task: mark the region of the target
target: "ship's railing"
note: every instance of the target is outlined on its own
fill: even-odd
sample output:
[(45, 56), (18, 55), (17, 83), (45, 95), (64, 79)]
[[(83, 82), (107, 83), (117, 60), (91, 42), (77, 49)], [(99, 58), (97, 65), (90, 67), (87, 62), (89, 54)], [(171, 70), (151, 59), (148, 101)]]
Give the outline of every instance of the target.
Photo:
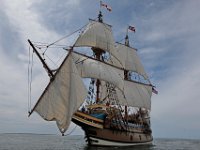
[(95, 117), (91, 116), (80, 111), (78, 111), (73, 115), (76, 116), (77, 116), (83, 119), (94, 123), (103, 124), (104, 121)]

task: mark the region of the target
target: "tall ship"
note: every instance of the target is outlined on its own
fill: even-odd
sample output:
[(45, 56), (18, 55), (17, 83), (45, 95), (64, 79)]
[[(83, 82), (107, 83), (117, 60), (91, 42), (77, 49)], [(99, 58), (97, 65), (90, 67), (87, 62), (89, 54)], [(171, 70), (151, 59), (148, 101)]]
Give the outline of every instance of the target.
[[(150, 120), (151, 100), (152, 92), (155, 92), (154, 86), (151, 83), (137, 54), (137, 49), (130, 46), (129, 41), (128, 30), (136, 31), (134, 27), (128, 26), (123, 43), (115, 42), (112, 30), (112, 26), (104, 22), (102, 13), (100, 9), (97, 19), (90, 19), (87, 25), (80, 29), (78, 37), (76, 38), (71, 46), (64, 46), (62, 47), (66, 52), (65, 58), (57, 69), (51, 69), (42, 56), (43, 53), (46, 50), (58, 41), (57, 41), (52, 44), (39, 44), (29, 40), (28, 41), (33, 51), (38, 57), (47, 72), (50, 79), (48, 84), (36, 103), (29, 112), (29, 117), (33, 112), (37, 112), (44, 120), (51, 121), (55, 121), (61, 133), (64, 134), (68, 128), (71, 121), (82, 128), (85, 133), (86, 141), (89, 145), (106, 146), (129, 146), (136, 145), (151, 144), (153, 140)], [(101, 5), (109, 9), (107, 5), (101, 3)], [(40, 49), (45, 49), (42, 53)]]

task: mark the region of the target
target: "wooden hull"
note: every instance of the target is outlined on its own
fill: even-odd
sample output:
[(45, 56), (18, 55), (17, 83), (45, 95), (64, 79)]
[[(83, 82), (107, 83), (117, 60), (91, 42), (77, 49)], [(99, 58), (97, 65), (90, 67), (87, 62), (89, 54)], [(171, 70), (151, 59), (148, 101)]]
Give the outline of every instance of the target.
[(121, 146), (119, 147), (124, 146), (129, 146), (144, 145), (151, 145), (152, 143), (152, 141), (145, 142), (141, 142), (139, 143), (132, 141), (134, 142), (127, 142), (111, 141), (106, 139), (102, 139), (93, 137), (89, 137), (90, 139), (90, 143), (91, 141), (90, 145), (99, 146)]
[(73, 122), (81, 127), (85, 132), (86, 138), (88, 140), (86, 140), (89, 145), (104, 146), (129, 146), (138, 145), (151, 144), (153, 140), (151, 133), (145, 133), (139, 129), (135, 129), (131, 131), (121, 130), (114, 129), (110, 127), (111, 128), (104, 128), (103, 123), (99, 122), (95, 118), (93, 119), (97, 121), (93, 121), (92, 117), (88, 115), (88, 116), (90, 119), (90, 121), (88, 121), (87, 117), (84, 113), (84, 116), (85, 118), (80, 119), (80, 115), (78, 116), (75, 114), (72, 119)]

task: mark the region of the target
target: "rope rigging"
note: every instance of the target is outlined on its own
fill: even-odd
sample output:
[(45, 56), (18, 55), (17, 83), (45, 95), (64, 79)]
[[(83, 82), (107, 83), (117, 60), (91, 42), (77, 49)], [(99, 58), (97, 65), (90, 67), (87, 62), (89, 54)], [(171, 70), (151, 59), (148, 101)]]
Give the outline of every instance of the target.
[(74, 132), (77, 127), (77, 124), (70, 132), (65, 135), (63, 133), (63, 136), (66, 136), (70, 135)]
[(95, 79), (91, 78), (90, 85), (89, 83), (89, 88), (86, 100), (86, 103), (89, 104), (93, 103), (93, 101), (95, 97), (95, 89), (94, 85), (95, 83)]
[(63, 37), (48, 45), (47, 44), (47, 48), (51, 46), (52, 45), (53, 45), (58, 42), (70, 36), (84, 28), (86, 25), (83, 26), (79, 29)]
[(29, 45), (29, 54), (28, 69), (28, 112), (30, 112), (31, 108), (31, 102), (32, 104), (31, 100), (32, 86), (32, 81), (33, 67), (33, 52), (31, 56), (30, 47)]
[[(65, 54), (62, 54), (62, 55), (57, 62), (54, 62), (46, 53), (46, 52), (48, 49), (49, 48), (63, 48), (67, 47), (67, 45), (55, 44), (57, 43), (64, 39), (65, 39), (71, 36), (77, 32), (83, 29), (87, 24), (83, 26), (77, 30), (67, 35), (66, 35), (50, 44), (42, 42), (33, 42), (35, 47), (41, 50), (42, 52), (43, 60), (45, 60), (45, 56), (49, 60), (57, 67), (58, 67), (58, 63)], [(33, 56), (34, 50), (31, 55), (31, 49), (29, 45), (29, 49), (28, 56), (29, 54), (28, 58), (29, 56), (28, 65), (28, 82), (27, 80), (28, 84), (28, 112), (32, 111), (31, 110), (32, 100), (31, 98), (32, 94), (31, 95), (32, 91), (32, 85), (33, 69)], [(42, 50), (43, 48), (43, 52)]]
[(57, 45), (55, 44), (63, 40), (64, 39), (69, 37), (77, 32), (82, 30), (87, 24), (85, 25), (71, 33), (62, 37), (59, 39), (49, 44), (47, 43), (37, 42), (33, 42), (35, 43), (37, 43), (41, 44), (36, 46), (41, 46), (41, 48), (44, 47), (42, 48), (46, 48), (44, 52), (42, 53), (45, 53), (50, 46), (55, 45), (60, 47), (61, 46), (67, 46), (65, 45)]
[(30, 84), (30, 45), (29, 47), (29, 51), (28, 56), (29, 54), (28, 67), (28, 113), (30, 109), (30, 86), (29, 88)]

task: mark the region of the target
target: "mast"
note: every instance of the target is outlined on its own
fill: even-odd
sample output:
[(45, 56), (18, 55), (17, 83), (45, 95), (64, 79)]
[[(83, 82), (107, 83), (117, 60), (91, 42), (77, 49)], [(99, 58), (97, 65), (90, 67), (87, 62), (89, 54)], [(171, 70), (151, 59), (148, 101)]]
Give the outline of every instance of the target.
[(102, 11), (99, 11), (98, 20), (99, 22), (103, 23), (103, 16), (101, 12)]
[[(105, 51), (99, 48), (92, 47), (92, 49), (94, 53), (95, 57), (98, 61), (102, 60), (103, 62), (102, 55), (104, 52), (105, 54)], [(98, 78), (96, 81), (96, 103), (98, 103), (100, 99), (100, 94), (99, 96), (100, 92), (100, 88), (101, 82)], [(98, 20), (100, 23), (103, 23), (103, 16), (101, 12), (102, 11), (99, 11)]]
[[(128, 27), (127, 30), (125, 38), (125, 46), (129, 47), (129, 42), (128, 31)], [(124, 72), (124, 78), (125, 80), (129, 80), (129, 71), (125, 69)]]
[[(74, 47), (91, 47), (91, 51), (92, 50), (94, 55), (94, 59), (99, 62), (102, 61), (104, 61), (103, 54), (106, 52), (110, 53), (113, 57), (118, 58), (117, 53), (115, 49), (115, 44), (112, 32), (111, 25), (105, 24), (103, 21), (103, 16), (100, 10), (98, 16), (97, 20), (90, 20), (90, 21), (86, 28), (84, 32), (82, 32), (76, 41), (74, 45)], [(101, 86), (100, 78), (96, 78), (96, 101), (97, 103), (100, 98), (100, 84)]]
[(129, 41), (128, 32), (128, 28), (127, 28), (125, 40), (125, 45), (129, 47)]

